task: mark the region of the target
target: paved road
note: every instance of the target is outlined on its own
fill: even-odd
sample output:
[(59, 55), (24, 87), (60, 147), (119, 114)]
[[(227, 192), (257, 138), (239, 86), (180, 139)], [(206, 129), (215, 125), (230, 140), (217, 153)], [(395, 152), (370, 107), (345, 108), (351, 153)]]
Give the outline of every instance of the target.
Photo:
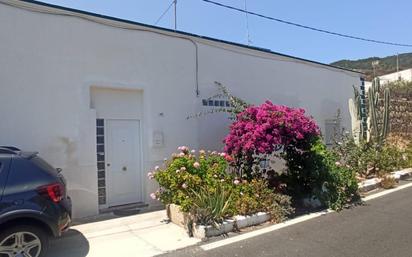
[(208, 251), (204, 251), (197, 246), (170, 253), (162, 256), (167, 257), (203, 256), (224, 257), (236, 256), (241, 257), (257, 257), (261, 256), (282, 257), (389, 257), (412, 257), (412, 186), (385, 196), (369, 201), (365, 205), (337, 213), (333, 213), (256, 237)]

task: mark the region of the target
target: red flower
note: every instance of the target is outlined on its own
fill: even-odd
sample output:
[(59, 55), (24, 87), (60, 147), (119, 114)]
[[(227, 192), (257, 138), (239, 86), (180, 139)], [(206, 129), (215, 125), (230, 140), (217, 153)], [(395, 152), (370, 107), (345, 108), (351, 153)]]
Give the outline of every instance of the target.
[(234, 160), (233, 157), (227, 154), (226, 154), (224, 158), (227, 160), (225, 161), (232, 162)]

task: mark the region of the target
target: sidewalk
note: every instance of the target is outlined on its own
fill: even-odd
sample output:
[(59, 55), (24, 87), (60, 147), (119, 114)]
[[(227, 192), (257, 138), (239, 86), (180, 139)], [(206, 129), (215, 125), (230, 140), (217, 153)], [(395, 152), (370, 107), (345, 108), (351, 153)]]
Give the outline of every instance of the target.
[(51, 257), (95, 257), (118, 256), (132, 256), (146, 257), (153, 256), (196, 244), (201, 241), (194, 238), (189, 238), (183, 229), (172, 223), (165, 224), (166, 215), (166, 211), (158, 211), (102, 221), (75, 226), (62, 238), (52, 242), (48, 256)]

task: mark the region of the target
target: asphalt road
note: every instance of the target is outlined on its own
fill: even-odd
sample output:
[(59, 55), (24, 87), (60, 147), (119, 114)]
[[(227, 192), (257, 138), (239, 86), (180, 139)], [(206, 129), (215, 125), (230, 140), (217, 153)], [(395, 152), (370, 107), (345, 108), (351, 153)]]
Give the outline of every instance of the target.
[(385, 196), (367, 202), (363, 205), (337, 213), (333, 213), (300, 223), (275, 231), (242, 241), (211, 250), (205, 251), (198, 246), (188, 248), (164, 255), (164, 257), (206, 256), (227, 257), (231, 256), (246, 257), (270, 256), (277, 257), (350, 257), (412, 257), (412, 186)]

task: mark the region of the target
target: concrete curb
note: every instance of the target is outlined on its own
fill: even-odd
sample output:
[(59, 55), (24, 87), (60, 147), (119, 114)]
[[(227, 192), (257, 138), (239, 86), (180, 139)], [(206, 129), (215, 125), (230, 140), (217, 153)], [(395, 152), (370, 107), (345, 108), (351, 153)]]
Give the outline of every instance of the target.
[[(358, 182), (359, 192), (365, 193), (371, 191), (380, 187), (380, 184), (382, 179), (380, 178), (371, 178), (373, 179), (368, 179), (359, 183)], [(397, 180), (401, 180), (406, 179), (412, 177), (412, 168), (409, 168), (398, 171), (392, 172), (389, 176)]]
[(244, 216), (239, 215), (225, 221), (223, 223), (218, 229), (211, 226), (196, 225), (193, 230), (193, 237), (200, 239), (206, 239), (206, 238), (220, 235), (228, 233), (234, 231), (234, 230), (257, 225), (261, 224), (270, 220), (271, 218), (269, 214), (264, 212), (260, 212), (252, 215)]
[[(251, 215), (244, 216), (240, 215), (235, 216), (223, 221), (218, 228), (208, 225), (208, 226), (194, 224), (192, 231), (195, 238), (204, 240), (209, 237), (217, 236), (231, 232), (246, 227), (258, 225), (268, 221), (271, 219), (270, 214), (263, 212), (258, 212), (258, 213)], [(168, 218), (175, 224), (183, 228), (187, 231), (189, 219), (188, 214), (182, 212), (179, 206), (174, 204), (171, 204), (166, 207), (167, 213)]]

